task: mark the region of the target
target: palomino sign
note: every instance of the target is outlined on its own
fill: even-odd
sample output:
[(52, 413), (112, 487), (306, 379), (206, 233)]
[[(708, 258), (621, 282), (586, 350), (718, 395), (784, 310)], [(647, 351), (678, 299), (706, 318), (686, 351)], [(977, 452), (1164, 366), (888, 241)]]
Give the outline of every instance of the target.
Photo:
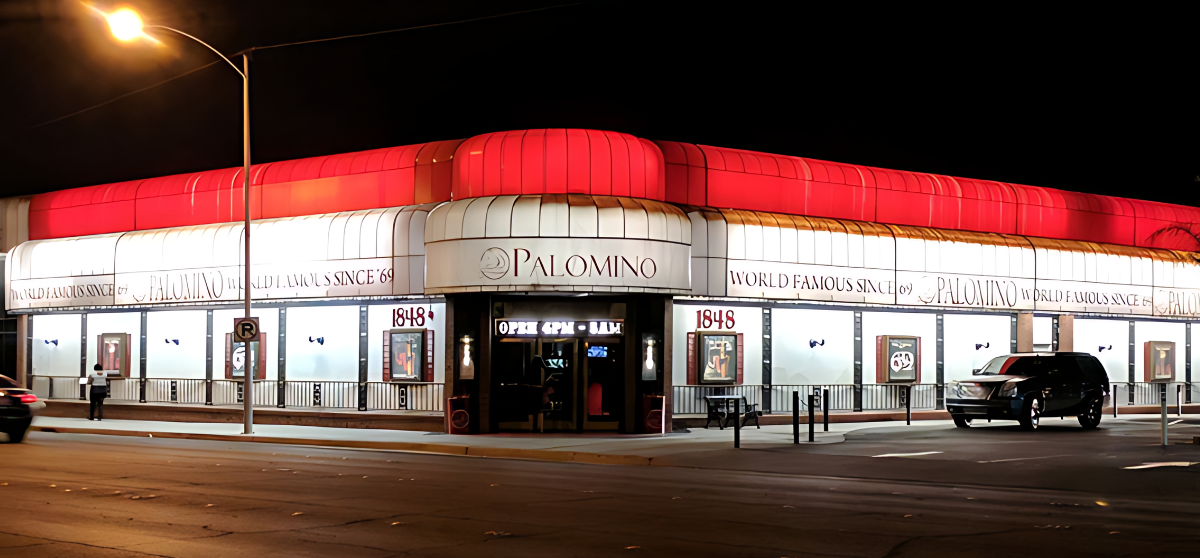
[(669, 242), (632, 239), (564, 238), (487, 238), (440, 241), (426, 245), (426, 292), (455, 292), (474, 288), (495, 290), (504, 287), (531, 286), (562, 290), (593, 288), (597, 290), (648, 289), (690, 290), (690, 249), (688, 245)]
[[(392, 295), (392, 270), (390, 257), (365, 259), (295, 262), (252, 265), (251, 289), (254, 299), (314, 298), (321, 297)], [(241, 266), (220, 267), (173, 271), (122, 273), (116, 273), (117, 292), (115, 301), (116, 305), (214, 301), (234, 301), (242, 298)]]
[[(202, 302), (236, 301), (242, 298), (242, 269), (239, 265), (207, 268), (120, 273), (113, 275), (17, 280), (10, 280), (7, 295), (10, 309), (50, 307), (133, 305)], [(393, 294), (393, 274), (390, 257), (364, 259), (255, 264), (251, 280), (252, 295), (256, 299), (318, 298), (348, 296), (380, 296)]]
[(1184, 316), (1200, 316), (1200, 289), (1174, 288), (1155, 288), (1145, 285), (1131, 285), (1010, 277), (921, 272), (745, 260), (727, 260), (726, 295), (740, 297), (891, 304), (899, 305), (1022, 311), (1034, 310), (1135, 315)]

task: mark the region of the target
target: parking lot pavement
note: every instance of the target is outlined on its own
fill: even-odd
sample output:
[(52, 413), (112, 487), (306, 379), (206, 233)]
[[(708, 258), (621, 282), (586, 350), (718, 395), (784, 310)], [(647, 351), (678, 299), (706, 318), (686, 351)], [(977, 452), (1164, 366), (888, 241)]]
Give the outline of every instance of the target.
[(1191, 442), (1200, 432), (1200, 416), (1170, 417), (1171, 444), (1165, 448), (1159, 444), (1160, 421), (1156, 418), (1143, 417), (1106, 419), (1097, 430), (1084, 430), (1073, 420), (1048, 419), (1036, 432), (1022, 431), (1015, 422), (980, 423), (968, 429), (955, 428), (949, 421), (904, 425), (870, 425), (844, 431), (845, 443), (807, 446), (772, 445), (748, 445), (741, 449), (677, 454), (654, 460), (654, 465), (732, 469), (776, 473), (975, 486), (1002, 486), (1076, 491), (1104, 495), (1142, 496), (1150, 494), (1169, 500), (1193, 500), (1200, 497), (1200, 446)]
[[(1097, 432), (1052, 423), (1032, 434), (1001, 423), (964, 430), (948, 424), (871, 425), (844, 432), (845, 443), (795, 446), (777, 442), (786, 433), (779, 429), (755, 431), (745, 449), (721, 448), (662, 456), (649, 467), (606, 466), (238, 442), (33, 432), (25, 444), (0, 446), (0, 492), (14, 511), (0, 523), (0, 555), (97, 557), (320, 556), (753, 556), (757, 557), (836, 556), (1182, 556), (1195, 555), (1198, 466), (1127, 469), (1148, 462), (1200, 462), (1199, 445), (1156, 446), (1157, 424), (1150, 420), (1107, 421)], [(715, 438), (731, 434), (714, 430), (666, 439)], [(1200, 423), (1190, 416), (1172, 428), (1188, 431)]]

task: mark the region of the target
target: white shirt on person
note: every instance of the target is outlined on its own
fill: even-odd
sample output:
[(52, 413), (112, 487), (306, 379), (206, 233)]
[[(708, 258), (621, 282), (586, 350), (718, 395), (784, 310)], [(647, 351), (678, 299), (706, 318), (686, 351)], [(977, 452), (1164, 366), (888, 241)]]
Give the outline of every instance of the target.
[(104, 387), (108, 385), (108, 378), (106, 372), (102, 371), (91, 371), (88, 376), (91, 381), (91, 385), (96, 386)]

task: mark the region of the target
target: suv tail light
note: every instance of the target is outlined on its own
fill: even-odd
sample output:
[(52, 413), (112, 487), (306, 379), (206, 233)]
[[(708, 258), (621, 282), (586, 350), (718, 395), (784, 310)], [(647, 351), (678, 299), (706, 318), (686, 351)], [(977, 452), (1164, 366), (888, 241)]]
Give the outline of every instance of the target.
[(20, 396), (20, 401), (26, 404), (33, 403), (39, 401), (36, 395), (27, 393)]

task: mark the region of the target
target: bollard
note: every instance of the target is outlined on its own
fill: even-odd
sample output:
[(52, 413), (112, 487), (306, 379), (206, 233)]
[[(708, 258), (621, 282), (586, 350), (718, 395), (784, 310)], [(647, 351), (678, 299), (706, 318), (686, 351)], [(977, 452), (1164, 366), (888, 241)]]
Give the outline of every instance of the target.
[(1177, 385), (1177, 416), (1182, 416), (1182, 408), (1183, 404), (1182, 391), (1182, 385)]
[(1167, 398), (1167, 388), (1166, 384), (1161, 384), (1160, 393), (1161, 415), (1161, 426), (1162, 444), (1164, 447), (1168, 446), (1168, 421)]
[(830, 410), (829, 403), (829, 390), (824, 388), (823, 393), (823, 402), (822, 406), (823, 414), (823, 429), (825, 432), (829, 432), (829, 414)]
[(740, 430), (741, 422), (740, 417), (741, 413), (740, 408), (740, 399), (738, 398), (733, 399), (734, 407), (734, 417), (735, 421), (734, 428), (734, 448), (740, 448)]
[(1111, 397), (1113, 409), (1113, 418), (1118, 418), (1118, 407), (1117, 409), (1118, 402), (1119, 384), (1112, 384), (1112, 390)]
[(814, 396), (810, 393), (808, 396), (808, 442), (815, 442), (815, 427), (814, 404)]
[(793, 432), (794, 444), (799, 444), (799, 391), (793, 391), (792, 396), (792, 406), (793, 410), (792, 414)]
[(906, 424), (911, 426), (911, 405), (912, 385), (906, 385), (905, 390), (906, 398), (905, 396), (906, 418)]

